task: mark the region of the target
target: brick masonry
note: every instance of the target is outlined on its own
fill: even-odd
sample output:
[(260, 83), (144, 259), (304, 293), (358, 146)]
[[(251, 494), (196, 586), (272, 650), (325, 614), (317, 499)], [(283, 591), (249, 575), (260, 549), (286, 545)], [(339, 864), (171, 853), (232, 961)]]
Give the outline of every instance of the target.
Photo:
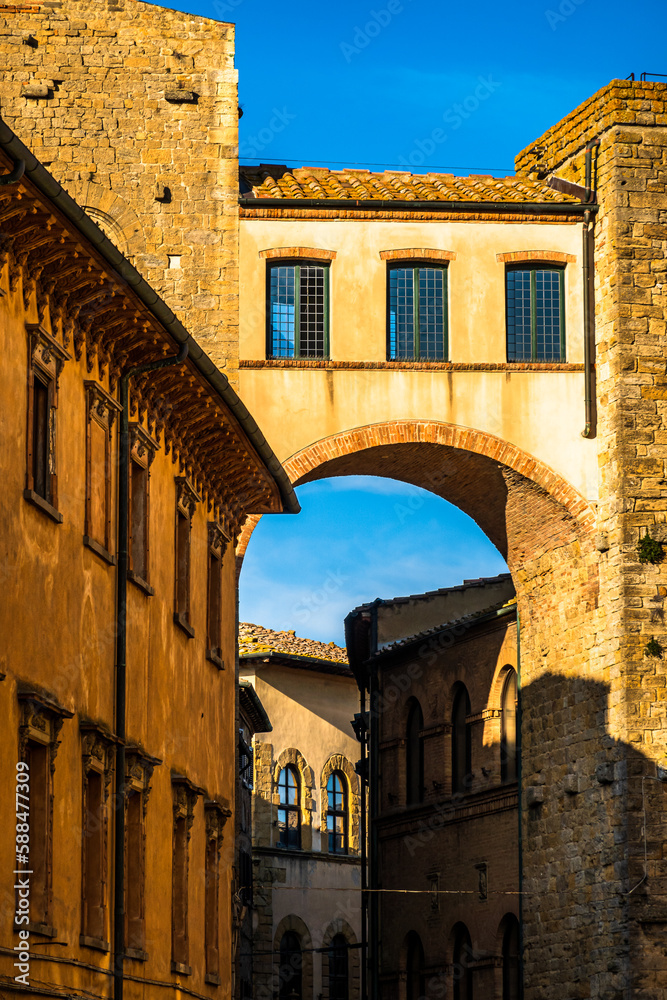
[(238, 256), (237, 153), (238, 131), (237, 75), (234, 65), (234, 26), (129, 0), (54, 1), (33, 7), (0, 7), (0, 97), (3, 119), (157, 290), (223, 371), (234, 381), (238, 355)]

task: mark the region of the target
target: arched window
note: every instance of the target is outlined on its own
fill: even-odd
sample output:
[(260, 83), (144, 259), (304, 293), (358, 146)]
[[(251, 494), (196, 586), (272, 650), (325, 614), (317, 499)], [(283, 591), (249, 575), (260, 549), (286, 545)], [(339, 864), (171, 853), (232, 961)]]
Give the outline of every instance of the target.
[(329, 949), (329, 1000), (349, 1000), (349, 975), (348, 952), (348, 943), (344, 935), (336, 933)]
[(327, 783), (327, 797), (328, 801), (327, 816), (327, 827), (328, 851), (332, 853), (347, 853), (348, 847), (347, 841), (348, 821), (347, 793), (345, 779), (342, 773), (335, 770), (329, 777)]
[(519, 956), (520, 952), (519, 933), (519, 922), (513, 914), (509, 914), (505, 919), (505, 929), (502, 944), (502, 959), (503, 985), (502, 996), (503, 1000), (519, 1000), (520, 978)]
[(470, 728), (465, 721), (471, 710), (470, 699), (465, 685), (459, 684), (456, 689), (453, 706), (452, 717), (452, 793), (464, 792), (469, 789), (471, 773), (471, 737)]
[(501, 706), (502, 711), (501, 720), (501, 778), (503, 782), (512, 782), (517, 780), (517, 673), (513, 669), (508, 672), (503, 688)]
[(406, 978), (407, 1000), (419, 1000), (423, 997), (425, 992), (424, 969), (424, 955), (423, 948), (420, 938), (415, 932), (411, 932), (408, 937), (406, 956)]
[(300, 786), (298, 773), (293, 766), (289, 765), (281, 770), (278, 783), (279, 797), (278, 819), (279, 839), (279, 846), (298, 849), (301, 845), (300, 826)]
[(300, 938), (296, 932), (289, 930), (281, 938), (280, 947), (279, 988), (278, 993), (280, 1000), (302, 1000), (302, 952)]
[(423, 716), (421, 708), (417, 701), (413, 700), (408, 717), (406, 737), (406, 798), (408, 804), (423, 802), (424, 784), (424, 758), (423, 741), (420, 735), (423, 725)]
[(458, 924), (455, 930), (453, 957), (453, 1000), (473, 1000), (473, 985), (472, 972), (470, 965), (473, 955), (471, 940), (468, 930), (464, 924)]

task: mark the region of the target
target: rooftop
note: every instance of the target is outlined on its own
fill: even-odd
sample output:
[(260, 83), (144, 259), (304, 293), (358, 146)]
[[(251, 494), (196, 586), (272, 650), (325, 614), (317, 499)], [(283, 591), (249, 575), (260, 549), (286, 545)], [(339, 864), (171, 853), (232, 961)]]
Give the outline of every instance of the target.
[(330, 663), (348, 665), (347, 651), (332, 642), (326, 643), (296, 636), (294, 630), (276, 631), (250, 623), (239, 623), (239, 656), (244, 657), (264, 656), (274, 654), (307, 660), (318, 660)]
[(514, 175), (500, 178), (484, 175), (459, 176), (435, 173), (421, 174), (391, 170), (376, 173), (362, 169), (332, 170), (320, 167), (305, 167), (289, 169), (285, 166), (262, 164), (240, 168), (240, 188), (242, 197), (262, 199), (378, 201), (536, 203), (577, 203), (579, 199), (553, 190), (541, 181), (532, 179), (526, 175)]
[(461, 634), (461, 630), (466, 630), (477, 622), (495, 616), (500, 616), (505, 614), (512, 615), (516, 610), (517, 601), (514, 597), (507, 601), (501, 601), (487, 607), (427, 629), (395, 641), (380, 649), (374, 654), (374, 658), (381, 657), (389, 653), (451, 630), (455, 630), (458, 638)]
[(391, 605), (426, 600), (435, 596), (452, 594), (458, 591), (495, 585), (511, 581), (511, 574), (503, 573), (492, 577), (464, 580), (461, 584), (412, 595), (383, 599), (379, 598), (372, 602), (363, 604), (354, 609), (352, 613), (366, 610), (378, 604), (383, 605)]

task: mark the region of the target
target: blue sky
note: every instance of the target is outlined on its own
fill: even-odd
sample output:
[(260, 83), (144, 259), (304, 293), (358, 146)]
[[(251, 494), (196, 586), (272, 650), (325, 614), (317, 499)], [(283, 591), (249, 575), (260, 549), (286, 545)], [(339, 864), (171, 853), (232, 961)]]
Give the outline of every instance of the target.
[(298, 635), (344, 644), (343, 619), (354, 606), (374, 598), (400, 596), (460, 583), (464, 579), (508, 571), (498, 551), (469, 517), (439, 497), (414, 486), (385, 478), (348, 476), (307, 484), (296, 489), (303, 511), (297, 516), (266, 516), (261, 519), (249, 543), (240, 579), (240, 619), (276, 629), (294, 628)]
[(475, 4), (434, 2), (430, 0), (339, 0), (332, 4), (281, 5), (265, 0), (183, 0), (174, 7), (236, 23), (240, 97), (245, 112), (240, 127), (241, 152), (251, 161), (334, 165), (336, 161), (408, 166), (419, 171), (431, 167), (465, 173), (470, 169), (511, 171), (516, 153), (612, 78), (645, 71), (667, 72), (664, 38), (665, 0), (515, 0), (508, 4), (479, 0)]
[[(665, 0), (514, 0), (509, 4), (480, 0), (474, 4), (452, 4), (427, 0), (338, 0), (333, 4), (282, 5), (265, 0), (181, 0), (175, 8), (236, 23), (236, 62), (239, 72), (239, 98), (245, 112), (239, 126), (242, 163), (275, 162), (291, 165), (359, 166), (504, 174), (512, 172), (515, 154), (611, 79), (645, 71), (667, 73), (665, 50)], [(339, 479), (306, 485), (298, 491), (304, 512), (296, 517), (264, 517), (252, 538), (241, 577), (241, 618), (276, 628), (293, 628), (301, 635), (342, 642), (342, 618), (362, 601), (437, 588), (506, 569), (500, 556), (469, 518), (437, 497), (388, 480)]]

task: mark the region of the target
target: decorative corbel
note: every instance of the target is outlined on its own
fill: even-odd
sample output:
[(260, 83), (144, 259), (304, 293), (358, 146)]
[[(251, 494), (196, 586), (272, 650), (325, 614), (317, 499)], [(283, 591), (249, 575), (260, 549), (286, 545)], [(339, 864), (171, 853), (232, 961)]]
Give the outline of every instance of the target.
[(182, 476), (175, 477), (176, 489), (177, 505), (189, 520), (194, 514), (197, 503), (201, 502), (201, 497), (192, 486), (186, 477)]

